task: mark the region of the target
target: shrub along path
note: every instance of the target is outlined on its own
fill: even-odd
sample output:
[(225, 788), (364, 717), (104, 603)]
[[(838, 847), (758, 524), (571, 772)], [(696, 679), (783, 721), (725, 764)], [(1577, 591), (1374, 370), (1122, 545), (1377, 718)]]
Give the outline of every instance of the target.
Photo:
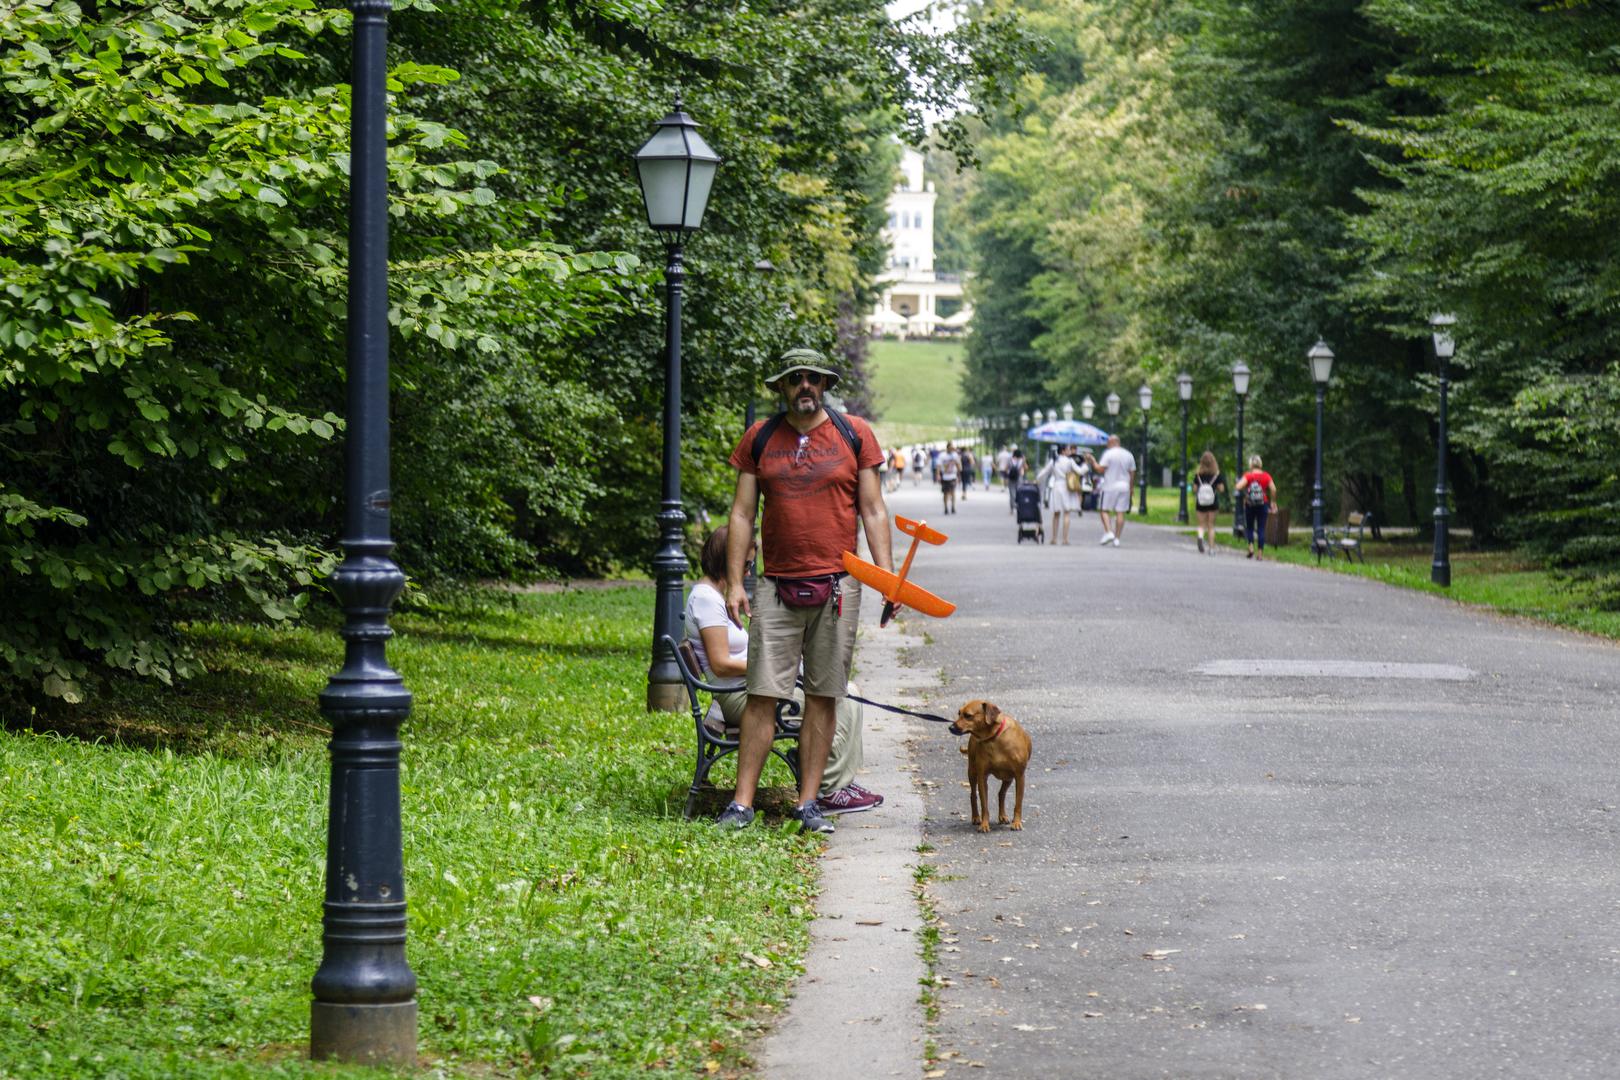
[[(411, 962), (420, 979), (422, 1056), (450, 1075), (549, 1070), (546, 1075), (673, 1076), (741, 1066), (758, 1017), (783, 997), (805, 947), (816, 847), (762, 830), (727, 844), (679, 815), (693, 755), (689, 715), (649, 716), (642, 709), (652, 594), (643, 588), (487, 599), (397, 616), (391, 657), (417, 698), (405, 732), (404, 803)], [(212, 624), (190, 628), (213, 673), (181, 688), (115, 687), (64, 736), (8, 727), (0, 745), (0, 1077), (379, 1076), (375, 1070), (316, 1068), (304, 1060), (310, 978), (318, 961), (328, 759), (315, 694), (339, 662), (341, 647), (332, 625), (275, 631)]]

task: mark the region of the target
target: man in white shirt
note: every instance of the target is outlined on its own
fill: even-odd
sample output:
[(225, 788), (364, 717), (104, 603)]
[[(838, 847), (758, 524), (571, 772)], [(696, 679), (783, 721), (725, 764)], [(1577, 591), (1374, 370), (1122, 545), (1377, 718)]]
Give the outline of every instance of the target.
[(947, 514), (956, 513), (956, 488), (960, 472), (961, 462), (953, 443), (948, 442), (945, 451), (939, 455), (936, 461), (942, 494), (943, 506), (943, 513)]
[(1094, 470), (1102, 475), (1099, 493), (1099, 515), (1103, 524), (1103, 535), (1099, 543), (1119, 546), (1125, 520), (1130, 510), (1137, 461), (1130, 451), (1122, 447), (1117, 434), (1108, 438), (1107, 448), (1101, 458), (1090, 460)]

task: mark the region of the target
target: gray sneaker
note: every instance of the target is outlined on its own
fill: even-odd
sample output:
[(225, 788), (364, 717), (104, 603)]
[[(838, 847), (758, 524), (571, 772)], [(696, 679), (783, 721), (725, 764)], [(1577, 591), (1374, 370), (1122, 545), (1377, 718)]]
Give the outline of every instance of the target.
[(755, 811), (751, 808), (732, 801), (721, 813), (716, 822), (717, 829), (724, 833), (738, 833), (752, 825), (755, 819)]
[(792, 818), (800, 822), (803, 831), (807, 833), (830, 834), (835, 832), (834, 822), (823, 814), (815, 799), (795, 808), (791, 813)]

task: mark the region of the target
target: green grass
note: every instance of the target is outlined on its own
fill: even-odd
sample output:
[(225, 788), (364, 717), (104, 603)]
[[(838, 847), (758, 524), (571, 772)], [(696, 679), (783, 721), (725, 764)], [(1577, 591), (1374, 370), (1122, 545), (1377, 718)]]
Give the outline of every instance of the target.
[(957, 415), (961, 413), (961, 375), (964, 368), (965, 346), (963, 342), (894, 341), (880, 339), (871, 341), (868, 365), (868, 377), (879, 417), (876, 427), (886, 446), (949, 438), (959, 433), (952, 428)]
[[(422, 1057), (442, 1075), (689, 1076), (708, 1060), (739, 1067), (765, 1007), (782, 1000), (806, 948), (815, 846), (762, 829), (731, 842), (679, 817), (694, 752), (690, 715), (646, 715), (643, 705), (652, 591), (624, 589), (527, 597), (399, 616), (391, 657), (417, 698), (405, 733), (404, 806), (411, 963), (420, 980)], [(328, 760), (313, 696), (341, 659), (333, 627), (268, 630), (208, 624), (188, 629), (213, 672), (185, 687), (116, 686), (64, 736), (12, 727), (0, 739), (0, 1077), (378, 1076), (382, 1071), (307, 1063), (308, 980), (318, 963)]]

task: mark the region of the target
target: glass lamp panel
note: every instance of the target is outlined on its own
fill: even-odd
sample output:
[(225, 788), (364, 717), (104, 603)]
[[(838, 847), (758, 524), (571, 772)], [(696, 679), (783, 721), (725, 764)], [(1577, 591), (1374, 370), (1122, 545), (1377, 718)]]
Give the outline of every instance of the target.
[(1233, 386), (1237, 395), (1242, 396), (1248, 393), (1251, 373), (1249, 368), (1244, 364), (1240, 362), (1232, 367)]
[(1313, 380), (1319, 384), (1326, 384), (1330, 378), (1334, 355), (1324, 341), (1319, 340), (1311, 349), (1307, 355), (1310, 362)]
[(1192, 397), (1192, 388), (1193, 382), (1191, 376), (1183, 372), (1177, 379), (1179, 396), (1182, 401), (1190, 401)]
[(700, 228), (718, 165), (718, 161), (708, 161), (695, 158), (690, 164), (689, 186), (686, 199), (685, 228), (691, 231)]
[(1062, 415), (1065, 420), (1072, 420), (1074, 413), (1074, 406), (1070, 403), (1066, 402), (1062, 408)]
[(637, 162), (649, 223), (655, 229), (680, 229), (683, 222), (683, 203), (686, 195), (687, 161), (679, 158), (639, 158)]
[(1112, 416), (1117, 416), (1120, 410), (1121, 400), (1117, 394), (1111, 392), (1106, 399), (1106, 406), (1108, 413)]
[(1153, 397), (1153, 391), (1147, 384), (1143, 384), (1138, 390), (1140, 408), (1144, 411), (1150, 410)]

